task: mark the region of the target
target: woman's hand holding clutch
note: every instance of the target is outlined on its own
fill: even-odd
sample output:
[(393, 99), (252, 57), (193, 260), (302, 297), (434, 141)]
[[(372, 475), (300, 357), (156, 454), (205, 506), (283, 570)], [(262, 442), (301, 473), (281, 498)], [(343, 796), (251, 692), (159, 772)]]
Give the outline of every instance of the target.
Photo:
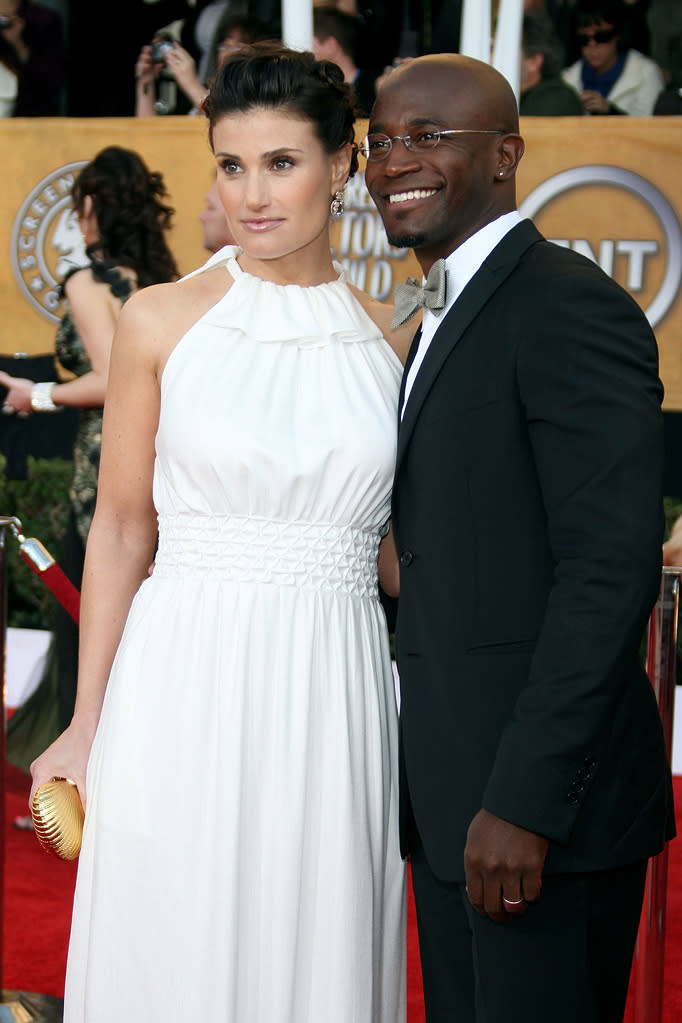
[(87, 763), (94, 734), (94, 729), (78, 722), (74, 719), (64, 732), (37, 758), (31, 763), (32, 786), (28, 805), (32, 805), (36, 791), (40, 786), (57, 778), (66, 778), (74, 783), (78, 791), (83, 807), (86, 807), (86, 775)]

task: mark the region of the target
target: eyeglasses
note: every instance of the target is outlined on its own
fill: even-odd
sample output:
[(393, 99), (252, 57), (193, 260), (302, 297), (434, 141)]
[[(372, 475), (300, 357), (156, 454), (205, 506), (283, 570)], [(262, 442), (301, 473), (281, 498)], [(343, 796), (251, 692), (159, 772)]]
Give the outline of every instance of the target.
[(365, 137), (360, 146), (360, 152), (370, 163), (386, 159), (391, 152), (394, 142), (401, 141), (409, 151), (417, 153), (427, 153), (436, 148), (442, 136), (464, 133), (475, 133), (501, 135), (506, 133), (501, 130), (467, 129), (447, 129), (436, 131), (423, 131), (413, 132), (406, 135), (390, 137), (381, 133), (372, 133)]
[(578, 32), (577, 35), (581, 47), (587, 46), (589, 42), (592, 41), (598, 44), (605, 44), (610, 42), (617, 36), (617, 30), (613, 28), (603, 29), (592, 32)]

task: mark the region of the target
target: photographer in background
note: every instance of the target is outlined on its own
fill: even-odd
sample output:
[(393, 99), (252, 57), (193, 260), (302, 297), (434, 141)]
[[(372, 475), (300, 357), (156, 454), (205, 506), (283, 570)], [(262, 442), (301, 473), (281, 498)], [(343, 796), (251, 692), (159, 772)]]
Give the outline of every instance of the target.
[[(197, 79), (195, 58), (169, 32), (163, 31), (155, 35), (151, 43), (143, 46), (135, 67), (136, 95), (135, 116), (154, 116), (158, 114), (186, 113), (198, 107), (206, 91), (204, 86)], [(184, 89), (179, 106), (177, 86), (184, 81), (191, 94)]]
[(61, 113), (60, 102), (65, 79), (65, 66), (62, 22), (59, 14), (50, 8), (27, 0), (0, 0), (0, 104), (3, 109), (3, 116), (56, 116)]
[[(196, 62), (190, 53), (166, 31), (154, 37), (151, 44), (143, 47), (136, 65), (136, 97), (135, 116), (142, 117), (181, 112), (196, 113), (207, 92), (207, 85), (199, 79)], [(246, 44), (274, 37), (269, 28), (257, 18), (229, 14), (227, 10), (217, 23), (211, 49), (208, 54), (206, 78), (207, 82), (226, 56)], [(189, 109), (177, 110), (176, 84), (189, 103)]]

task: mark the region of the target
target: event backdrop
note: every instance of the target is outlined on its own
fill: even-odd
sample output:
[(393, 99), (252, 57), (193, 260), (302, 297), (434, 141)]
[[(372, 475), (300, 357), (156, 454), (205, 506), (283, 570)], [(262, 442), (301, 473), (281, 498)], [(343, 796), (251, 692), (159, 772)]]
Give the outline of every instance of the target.
[[(518, 196), (521, 212), (532, 218), (547, 237), (589, 255), (629, 291), (648, 315), (658, 338), (667, 410), (682, 410), (682, 193), (679, 187), (682, 135), (679, 118), (532, 118), (521, 121), (527, 149), (518, 174)], [(56, 282), (67, 267), (82, 257), (82, 243), (69, 201), (69, 191), (77, 170), (107, 144), (116, 144), (137, 150), (153, 170), (162, 171), (177, 213), (170, 242), (183, 273), (204, 261), (198, 217), (214, 175), (204, 119), (186, 116), (149, 119), (7, 119), (0, 122), (0, 143), (4, 154), (3, 195), (0, 217), (0, 242), (5, 257), (0, 264), (0, 354), (51, 352), (59, 309)], [(333, 249), (354, 283), (382, 299), (391, 300), (394, 283), (419, 270), (412, 254), (389, 246), (360, 174), (347, 187), (345, 215), (332, 225)]]

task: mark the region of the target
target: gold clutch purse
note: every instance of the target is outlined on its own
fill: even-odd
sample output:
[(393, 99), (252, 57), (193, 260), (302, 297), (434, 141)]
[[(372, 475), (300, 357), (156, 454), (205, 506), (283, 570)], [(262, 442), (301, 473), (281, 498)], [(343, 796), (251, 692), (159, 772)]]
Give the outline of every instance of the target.
[(84, 817), (84, 811), (76, 784), (70, 780), (63, 778), (54, 778), (49, 782), (45, 783), (36, 790), (31, 805), (31, 811), (36, 837), (45, 850), (65, 860), (74, 860), (80, 852)]

